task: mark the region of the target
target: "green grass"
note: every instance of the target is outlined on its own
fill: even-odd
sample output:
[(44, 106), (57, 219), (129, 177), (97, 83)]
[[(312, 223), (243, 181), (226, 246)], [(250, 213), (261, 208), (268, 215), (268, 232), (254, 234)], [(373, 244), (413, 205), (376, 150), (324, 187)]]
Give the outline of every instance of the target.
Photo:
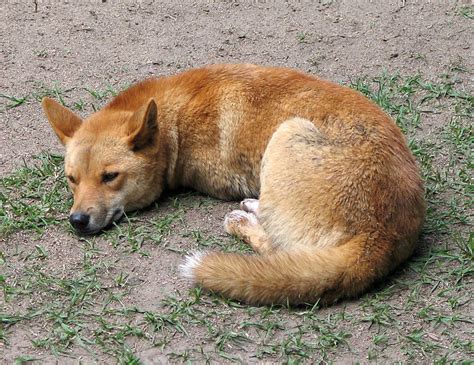
[(458, 15), (470, 20), (474, 19), (474, 8), (471, 4), (471, 6), (463, 6), (458, 8), (457, 11), (457, 15)]
[[(126, 83), (118, 86), (108, 85), (102, 89), (88, 87), (78, 88), (74, 87), (70, 88), (66, 88), (60, 87), (58, 83), (54, 83), (47, 85), (39, 82), (34, 85), (34, 89), (30, 93), (23, 95), (16, 95), (0, 94), (0, 112), (5, 112), (11, 109), (30, 104), (35, 104), (43, 99), (43, 97), (49, 97), (57, 99), (63, 105), (78, 111), (82, 111), (93, 112), (99, 110), (110, 97), (114, 97), (121, 91), (125, 89), (130, 85)], [(78, 100), (74, 100), (74, 95), (80, 92), (83, 97)], [(41, 52), (37, 57), (41, 57)], [(86, 90), (86, 95), (83, 94)]]
[(68, 192), (63, 171), (63, 158), (52, 154), (44, 153), (34, 158), (29, 164), (25, 162), (24, 166), (10, 175), (0, 179), (0, 236), (16, 231), (27, 230), (33, 230), (41, 234), (47, 226), (61, 223), (66, 212), (71, 204), (70, 192)]
[[(472, 302), (474, 263), (472, 159), (473, 133), (472, 121), (474, 98), (456, 77), (457, 72), (467, 72), (464, 67), (457, 67), (448, 74), (428, 80), (420, 74), (404, 76), (384, 73), (378, 77), (354, 80), (350, 85), (372, 99), (391, 115), (406, 134), (410, 147), (417, 158), (425, 182), (428, 211), (420, 247), (412, 259), (386, 280), (358, 300), (345, 302), (327, 309), (314, 307), (293, 308), (289, 306), (253, 307), (203, 292), (199, 288), (185, 289), (176, 282), (175, 263), (187, 251), (214, 249), (232, 252), (250, 252), (249, 248), (240, 241), (227, 237), (215, 224), (219, 217), (207, 219), (221, 203), (213, 199), (188, 192), (167, 196), (150, 209), (130, 214), (114, 227), (95, 237), (77, 238), (65, 220), (71, 201), (62, 170), (62, 157), (44, 153), (0, 181), (0, 231), (3, 240), (0, 247), (0, 283), (6, 308), (0, 311), (0, 341), (8, 348), (20, 328), (31, 327), (30, 347), (16, 357), (16, 363), (24, 363), (40, 357), (38, 350), (57, 356), (70, 356), (79, 351), (99, 360), (124, 364), (137, 364), (148, 360), (139, 351), (150, 348), (169, 362), (230, 362), (327, 363), (349, 359), (372, 363), (417, 362), (441, 364), (470, 362), (468, 355), (474, 350), (472, 339), (473, 316), (469, 309)], [(13, 107), (21, 107), (47, 93), (80, 110), (90, 111), (114, 94), (107, 88), (86, 91), (74, 102), (70, 101), (69, 93), (58, 87), (45, 90), (37, 89), (25, 99), (2, 96)], [(160, 293), (152, 305), (143, 298), (149, 285)], [(64, 243), (53, 243), (43, 240), (45, 231), (64, 239)], [(159, 283), (144, 281), (156, 271), (166, 273)], [(142, 266), (154, 272), (140, 273)], [(65, 245), (58, 252), (57, 244)]]
[(309, 42), (309, 38), (312, 37), (312, 34), (307, 32), (299, 32), (297, 35), (297, 39), (298, 43), (307, 43)]

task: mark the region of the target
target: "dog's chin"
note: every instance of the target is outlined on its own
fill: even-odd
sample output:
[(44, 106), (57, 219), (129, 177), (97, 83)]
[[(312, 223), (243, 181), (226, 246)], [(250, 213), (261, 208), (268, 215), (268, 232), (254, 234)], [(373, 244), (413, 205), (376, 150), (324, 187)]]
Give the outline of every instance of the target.
[(91, 236), (96, 234), (102, 231), (105, 227), (103, 228), (93, 228), (82, 230), (76, 230), (76, 233), (80, 236)]

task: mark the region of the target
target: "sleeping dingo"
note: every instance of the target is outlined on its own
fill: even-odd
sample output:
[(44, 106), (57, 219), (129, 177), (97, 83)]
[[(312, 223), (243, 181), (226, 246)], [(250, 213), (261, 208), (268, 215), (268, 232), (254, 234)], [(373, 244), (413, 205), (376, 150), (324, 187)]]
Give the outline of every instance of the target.
[(425, 214), (423, 187), (415, 161), (400, 130), (392, 120), (373, 103), (357, 92), (294, 70), (246, 65), (215, 65), (142, 82), (121, 93), (102, 109), (84, 120), (51, 99), (43, 99), (43, 108), (57, 136), (66, 147), (65, 173), (75, 197), (69, 220), (81, 234), (92, 234), (100, 231), (127, 211), (146, 206), (158, 198), (163, 190), (184, 186), (223, 199), (244, 199), (240, 209), (227, 214), (224, 224), (226, 231), (243, 239), (256, 251), (256, 256), (211, 252), (196, 253), (187, 257), (181, 268), (181, 273), (193, 283), (232, 298), (255, 304), (280, 303), (315, 303), (330, 304), (341, 298), (357, 296), (411, 255), (416, 245)]

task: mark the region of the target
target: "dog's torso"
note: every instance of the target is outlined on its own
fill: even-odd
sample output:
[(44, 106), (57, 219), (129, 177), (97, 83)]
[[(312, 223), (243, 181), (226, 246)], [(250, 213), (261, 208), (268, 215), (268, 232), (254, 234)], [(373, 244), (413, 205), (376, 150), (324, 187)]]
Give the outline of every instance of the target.
[(216, 65), (183, 73), (172, 77), (145, 81), (118, 97), (107, 107), (114, 109), (135, 109), (152, 96), (157, 102), (162, 142), (170, 146), (169, 166), (167, 180), (168, 187), (187, 186), (219, 198), (230, 199), (258, 196), (260, 185), (259, 175), (261, 159), (272, 134), (281, 123), (293, 117), (301, 117), (311, 121), (334, 142), (342, 146), (359, 147), (369, 154), (388, 134), (398, 145), (393, 148), (404, 148), (404, 139), (396, 126), (384, 113), (356, 92), (293, 70), (277, 68), (263, 68), (252, 65)]

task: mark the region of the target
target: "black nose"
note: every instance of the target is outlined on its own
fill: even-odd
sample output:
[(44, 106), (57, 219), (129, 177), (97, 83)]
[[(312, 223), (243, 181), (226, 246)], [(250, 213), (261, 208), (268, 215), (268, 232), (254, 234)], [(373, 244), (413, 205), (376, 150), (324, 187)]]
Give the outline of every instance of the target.
[(80, 213), (74, 213), (70, 215), (69, 219), (70, 223), (75, 229), (79, 231), (83, 231), (86, 230), (90, 220), (90, 216), (88, 214)]

